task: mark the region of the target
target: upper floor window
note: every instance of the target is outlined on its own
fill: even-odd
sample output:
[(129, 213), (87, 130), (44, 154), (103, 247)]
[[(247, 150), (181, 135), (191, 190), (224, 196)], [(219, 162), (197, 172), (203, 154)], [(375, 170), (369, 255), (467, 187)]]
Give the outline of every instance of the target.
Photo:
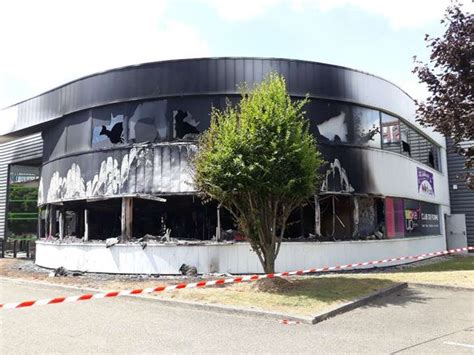
[(169, 135), (169, 126), (167, 118), (168, 100), (160, 100), (158, 101), (149, 101), (136, 104), (131, 106), (128, 121), (128, 138), (130, 143), (143, 142), (156, 142), (165, 141), (170, 138)]
[(422, 135), (407, 125), (402, 122), (400, 123), (401, 139), (401, 153), (437, 170), (441, 170), (440, 161), (440, 151), (438, 146), (434, 144)]
[(424, 136), (395, 117), (381, 112), (382, 142), (382, 148), (384, 149), (410, 157), (437, 170), (441, 170), (440, 161), (440, 151), (438, 146), (433, 143)]
[(379, 111), (358, 106), (352, 106), (352, 113), (354, 129), (353, 131), (354, 143), (358, 145), (380, 148), (381, 146), (380, 123), (380, 116)]
[(92, 147), (104, 147), (109, 146), (112, 144), (121, 144), (126, 142), (125, 129), (125, 116), (123, 113), (123, 105), (108, 106), (95, 109), (92, 109), (90, 113), (92, 122)]

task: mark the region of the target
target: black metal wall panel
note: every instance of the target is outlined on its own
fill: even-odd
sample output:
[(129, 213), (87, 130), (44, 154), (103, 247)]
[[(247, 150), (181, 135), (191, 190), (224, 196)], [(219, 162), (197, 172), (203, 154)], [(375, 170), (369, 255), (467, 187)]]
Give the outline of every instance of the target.
[(7, 197), (8, 181), (8, 170), (10, 164), (35, 159), (40, 159), (42, 156), (42, 141), (40, 133), (31, 136), (25, 137), (2, 144), (0, 144), (0, 239), (5, 238), (6, 228)]
[(463, 176), (466, 172), (464, 165), (464, 158), (455, 152), (455, 151), (452, 139), (447, 139), (447, 157), (448, 167), (449, 189), (451, 205), (451, 214), (465, 214), (466, 218), (467, 237), (469, 246), (474, 246), (474, 190), (470, 190), (467, 186)]
[(190, 157), (196, 149), (195, 145), (191, 143), (151, 144), (92, 152), (61, 158), (45, 164), (42, 168), (41, 180), (39, 188), (38, 201), (41, 204), (66, 201), (125, 196), (136, 194), (184, 194), (196, 192), (192, 184), (191, 169), (189, 165)]
[(387, 111), (407, 119), (413, 118), (414, 106), (410, 97), (393, 84), (375, 76), (351, 69), (320, 63), (285, 59), (239, 58), (204, 58), (157, 62), (115, 69), (85, 77), (69, 83), (1, 111), (0, 115), (9, 115), (13, 117), (11, 124), (0, 126), (0, 137), (24, 130), (27, 132), (38, 131), (44, 123), (71, 113), (98, 106), (119, 102), (143, 99), (215, 94), (228, 95), (239, 94), (238, 86), (245, 82), (251, 84), (261, 81), (264, 76), (272, 71), (285, 75), (291, 96), (303, 96), (307, 94), (311, 97), (353, 102)]

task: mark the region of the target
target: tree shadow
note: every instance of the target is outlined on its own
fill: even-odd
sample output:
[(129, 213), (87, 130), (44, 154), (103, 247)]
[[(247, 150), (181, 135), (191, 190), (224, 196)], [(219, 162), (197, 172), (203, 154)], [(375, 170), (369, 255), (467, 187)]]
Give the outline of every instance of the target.
[[(368, 277), (364, 278), (358, 278), (339, 276), (333, 277), (315, 277), (299, 279), (291, 279), (286, 283), (279, 283), (282, 287), (276, 287), (269, 291), (259, 291), (261, 292), (284, 296), (290, 299), (297, 299), (301, 301), (318, 301), (328, 303), (345, 303), (374, 293), (391, 286), (395, 286), (398, 283), (388, 280)], [(425, 299), (419, 291), (409, 289), (409, 291), (405, 290), (399, 290), (396, 294), (403, 294), (403, 297), (396, 297), (393, 302), (401, 303), (406, 302), (423, 302)]]
[(365, 305), (360, 308), (366, 309), (371, 308), (383, 308), (391, 306), (397, 306), (406, 307), (411, 304), (415, 303), (420, 304), (426, 304), (435, 297), (430, 296), (425, 292), (421, 289), (415, 287), (409, 286), (388, 295), (383, 295), (377, 298)]

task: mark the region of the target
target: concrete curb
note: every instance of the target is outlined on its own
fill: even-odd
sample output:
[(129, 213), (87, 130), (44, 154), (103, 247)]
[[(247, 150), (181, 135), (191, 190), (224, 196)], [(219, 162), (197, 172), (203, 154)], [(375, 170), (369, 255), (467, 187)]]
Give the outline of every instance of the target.
[(241, 308), (241, 307), (195, 302), (189, 301), (165, 299), (146, 295), (139, 295), (133, 296), (125, 296), (130, 297), (138, 298), (155, 302), (159, 302), (167, 306), (198, 310), (209, 311), (234, 315), (259, 317), (260, 318), (281, 320), (286, 319), (293, 321), (298, 321), (305, 324), (312, 324), (313, 317), (297, 316), (292, 316), (287, 314), (257, 309)]
[(10, 281), (14, 282), (18, 284), (30, 284), (52, 288), (61, 289), (67, 289), (85, 292), (108, 292), (106, 291), (94, 288), (76, 286), (59, 284), (51, 283), (43, 281), (16, 278), (6, 277), (0, 277), (0, 281)]
[[(122, 297), (133, 298), (138, 298), (143, 300), (161, 303), (168, 306), (207, 311), (237, 315), (252, 316), (269, 319), (279, 319), (277, 320), (287, 319), (293, 321), (297, 321), (304, 324), (316, 324), (325, 320), (350, 311), (365, 305), (376, 299), (399, 291), (407, 287), (407, 283), (399, 283), (374, 292), (366, 296), (352, 300), (341, 305), (336, 306), (315, 316), (304, 316), (290, 315), (283, 313), (262, 310), (260, 309), (251, 309), (232, 306), (203, 303), (189, 301), (166, 299), (148, 295), (128, 295)], [(66, 285), (55, 284), (42, 281), (28, 280), (4, 277), (0, 277), (0, 280), (6, 280), (26, 284), (33, 284), (53, 288), (73, 289), (78, 291), (101, 292), (106, 292), (104, 290)]]
[(465, 287), (457, 286), (444, 285), (434, 284), (414, 283), (409, 282), (409, 286), (425, 288), (434, 289), (442, 289), (456, 291), (469, 291), (474, 292), (474, 288)]
[(352, 300), (348, 302), (333, 308), (328, 311), (323, 312), (315, 316), (312, 320), (312, 324), (316, 324), (325, 320), (333, 317), (337, 315), (345, 313), (368, 304), (369, 303), (378, 298), (392, 294), (408, 287), (408, 283), (397, 283), (397, 284), (390, 286), (374, 292), (366, 296)]
[(408, 283), (398, 283), (374, 292), (366, 296), (352, 300), (343, 304), (330, 309), (329, 311), (325, 311), (313, 317), (311, 316), (306, 317), (304, 316), (290, 315), (282, 313), (253, 309), (243, 308), (232, 306), (209, 304), (187, 301), (163, 299), (156, 297), (146, 295), (134, 296), (129, 297), (135, 297), (157, 301), (170, 306), (174, 306), (211, 311), (222, 313), (252, 316), (282, 320), (287, 319), (293, 321), (298, 321), (304, 324), (316, 324), (325, 320), (350, 311), (365, 305), (376, 299), (399, 291), (407, 287)]

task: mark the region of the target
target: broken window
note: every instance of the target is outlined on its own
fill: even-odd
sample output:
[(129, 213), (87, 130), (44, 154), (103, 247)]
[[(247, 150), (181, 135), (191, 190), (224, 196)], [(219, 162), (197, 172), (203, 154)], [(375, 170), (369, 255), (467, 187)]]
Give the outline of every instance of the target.
[(365, 240), (382, 239), (386, 238), (384, 205), (382, 198), (366, 196), (357, 196), (346, 194), (328, 194), (315, 197), (313, 213), (313, 218), (314, 222), (313, 226), (314, 234), (316, 239), (325, 241), (346, 240)]
[(348, 120), (350, 119), (349, 114), (350, 110), (348, 106), (328, 102), (323, 104), (324, 105), (319, 104), (314, 108), (316, 112), (312, 113), (317, 117), (316, 133), (321, 142), (345, 143), (349, 141)]
[(126, 141), (124, 131), (124, 122), (123, 105), (113, 105), (91, 110), (91, 117), (93, 126), (92, 137), (92, 147), (103, 147), (123, 143)]
[(323, 240), (348, 240), (352, 238), (354, 228), (353, 213), (354, 208), (351, 196), (337, 195), (327, 195), (319, 197), (320, 213), (320, 230)]
[(307, 115), (310, 120), (310, 129), (316, 135), (319, 143), (345, 143), (380, 148), (380, 116), (378, 111), (355, 105), (323, 100), (313, 100), (308, 103), (307, 110)]
[(314, 201), (305, 201), (302, 205), (294, 210), (290, 215), (287, 221), (285, 228), (284, 238), (289, 240), (294, 239), (298, 239), (315, 238), (315, 206)]
[(393, 116), (381, 112), (382, 141), (382, 146), (384, 150), (386, 150), (397, 153), (400, 153), (400, 144), (401, 140), (400, 133), (400, 124), (399, 119)]
[(129, 130), (128, 138), (131, 143), (145, 142), (159, 142), (169, 140), (168, 127), (168, 121), (166, 117), (167, 106), (168, 100), (160, 100), (158, 101), (149, 101), (135, 104), (128, 120), (128, 132)]
[(113, 237), (117, 237), (121, 235), (121, 198), (115, 198), (102, 201), (87, 202), (82, 211), (87, 207), (88, 213), (88, 239), (95, 239), (104, 240)]
[(437, 170), (441, 170), (440, 161), (440, 151), (438, 146), (433, 143), (424, 136), (401, 121), (400, 125), (402, 146), (401, 149), (402, 154), (406, 155)]
[(381, 144), (380, 125), (380, 115), (379, 111), (358, 106), (352, 106), (352, 113), (354, 128), (354, 143), (358, 145), (380, 148)]
[(78, 227), (78, 219), (79, 221), (78, 215), (80, 214), (75, 211), (66, 210), (64, 213), (64, 218), (65, 228), (64, 232), (66, 236), (71, 236), (75, 237), (80, 238), (80, 235), (78, 233), (79, 228)]
[[(205, 203), (200, 199), (194, 196), (166, 196), (166, 202), (157, 202), (140, 199), (134, 199), (133, 235), (138, 239), (147, 235), (163, 237), (168, 229), (170, 238), (182, 240), (209, 240), (216, 235), (217, 221), (217, 205), (214, 203)], [(223, 232), (234, 228), (229, 213), (224, 209), (220, 208), (221, 228)]]
[(178, 109), (173, 111), (173, 139), (193, 140), (197, 140), (200, 131), (198, 127), (200, 122), (196, 120), (190, 112), (186, 110)]
[(356, 200), (357, 208), (357, 229), (356, 234), (361, 237), (366, 237), (370, 235), (374, 234), (377, 226), (377, 214), (375, 202), (375, 199), (371, 197), (354, 197), (357, 201)]

